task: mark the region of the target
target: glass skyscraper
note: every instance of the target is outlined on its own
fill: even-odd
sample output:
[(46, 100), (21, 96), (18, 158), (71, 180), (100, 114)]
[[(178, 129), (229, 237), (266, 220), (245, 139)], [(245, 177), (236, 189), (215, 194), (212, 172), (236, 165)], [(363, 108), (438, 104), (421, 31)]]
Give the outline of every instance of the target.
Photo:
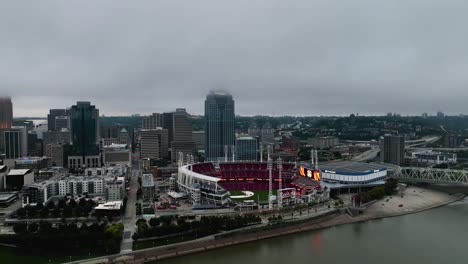
[(234, 101), (231, 94), (216, 92), (210, 92), (207, 96), (205, 102), (205, 139), (206, 137), (205, 154), (206, 160), (211, 161), (221, 160), (225, 155), (225, 146), (228, 146), (231, 154), (231, 150), (235, 144), (235, 122)]
[(12, 103), (11, 98), (7, 97), (0, 97), (0, 129), (8, 129), (12, 127), (13, 122), (13, 118)]
[(99, 150), (97, 146), (99, 139), (98, 137), (99, 133), (99, 110), (93, 105), (89, 102), (77, 102), (77, 104), (72, 106), (69, 111), (71, 123), (71, 132), (73, 148), (73, 155), (86, 156), (91, 155), (95, 155), (99, 154)]

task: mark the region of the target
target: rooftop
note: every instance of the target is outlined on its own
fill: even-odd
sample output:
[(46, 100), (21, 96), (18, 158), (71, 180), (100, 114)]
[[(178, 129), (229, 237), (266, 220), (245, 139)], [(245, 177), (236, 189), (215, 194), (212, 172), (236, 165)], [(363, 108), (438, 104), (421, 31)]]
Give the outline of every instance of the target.
[(8, 176), (16, 176), (25, 175), (31, 172), (31, 170), (27, 169), (12, 169), (14, 170), (10, 170), (10, 173), (9, 171)]
[(120, 209), (123, 204), (123, 202), (121, 201), (112, 201), (101, 204), (94, 208), (97, 210), (120, 210)]
[(151, 174), (143, 174), (142, 181), (142, 186), (145, 187), (150, 187), (154, 186), (154, 182), (153, 175)]
[(378, 170), (386, 168), (386, 166), (381, 164), (375, 163), (356, 162), (352, 161), (338, 161), (334, 162), (330, 162), (319, 164), (319, 167), (321, 171), (326, 171), (324, 170), (339, 172), (347, 173), (366, 172), (374, 170)]

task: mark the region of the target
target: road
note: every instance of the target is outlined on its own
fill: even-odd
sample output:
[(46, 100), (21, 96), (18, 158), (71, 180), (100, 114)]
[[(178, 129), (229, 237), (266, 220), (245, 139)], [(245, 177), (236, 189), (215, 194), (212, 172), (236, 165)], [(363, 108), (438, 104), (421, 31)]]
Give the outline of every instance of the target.
[(132, 164), (132, 169), (130, 179), (130, 186), (129, 184), (130, 189), (127, 194), (127, 206), (125, 214), (121, 221), (124, 225), (124, 230), (122, 242), (121, 247), (121, 253), (123, 254), (127, 253), (132, 252), (133, 242), (132, 236), (135, 232), (136, 226), (135, 224), (137, 219), (136, 216), (136, 210), (135, 203), (137, 202), (136, 195), (138, 188), (138, 177), (141, 173), (138, 163), (139, 161), (134, 160)]
[(352, 158), (353, 161), (357, 161), (362, 162), (372, 160), (377, 157), (378, 154), (380, 150), (380, 148), (376, 148), (364, 152)]

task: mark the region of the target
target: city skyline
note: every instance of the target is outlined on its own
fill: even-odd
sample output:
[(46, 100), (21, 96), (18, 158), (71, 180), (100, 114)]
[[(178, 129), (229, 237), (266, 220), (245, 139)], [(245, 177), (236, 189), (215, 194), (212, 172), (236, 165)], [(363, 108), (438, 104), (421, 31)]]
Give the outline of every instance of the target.
[(149, 2), (143, 5), (117, 1), (89, 2), (83, 1), (67, 5), (56, 2), (40, 3), (1, 2), (0, 7), (0, 28), (4, 33), (0, 65), (2, 94), (15, 98), (15, 116), (45, 116), (48, 109), (71, 104), (79, 100), (93, 101), (107, 115), (146, 114), (165, 111), (179, 105), (196, 114), (203, 114), (203, 97), (211, 89), (226, 89), (238, 100), (237, 111), (239, 115), (346, 115), (354, 112), (364, 115), (392, 112), (414, 115), (441, 110), (449, 114), (468, 113), (465, 106), (468, 56), (462, 52), (468, 41), (464, 33), (468, 3), (463, 2), (393, 1), (383, 5), (370, 1), (354, 1), (346, 4), (341, 1), (314, 2), (250, 1), (223, 2), (205, 1), (177, 3)]

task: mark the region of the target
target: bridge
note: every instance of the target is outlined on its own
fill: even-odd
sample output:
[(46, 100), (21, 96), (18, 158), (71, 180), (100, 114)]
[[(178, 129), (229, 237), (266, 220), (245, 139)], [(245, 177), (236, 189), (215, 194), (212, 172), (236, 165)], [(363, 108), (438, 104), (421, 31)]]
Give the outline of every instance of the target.
[(428, 168), (412, 167), (396, 167), (393, 173), (392, 177), (401, 181), (416, 182), (423, 182), (440, 184), (463, 185), (468, 186), (468, 171), (463, 170), (443, 169)]

